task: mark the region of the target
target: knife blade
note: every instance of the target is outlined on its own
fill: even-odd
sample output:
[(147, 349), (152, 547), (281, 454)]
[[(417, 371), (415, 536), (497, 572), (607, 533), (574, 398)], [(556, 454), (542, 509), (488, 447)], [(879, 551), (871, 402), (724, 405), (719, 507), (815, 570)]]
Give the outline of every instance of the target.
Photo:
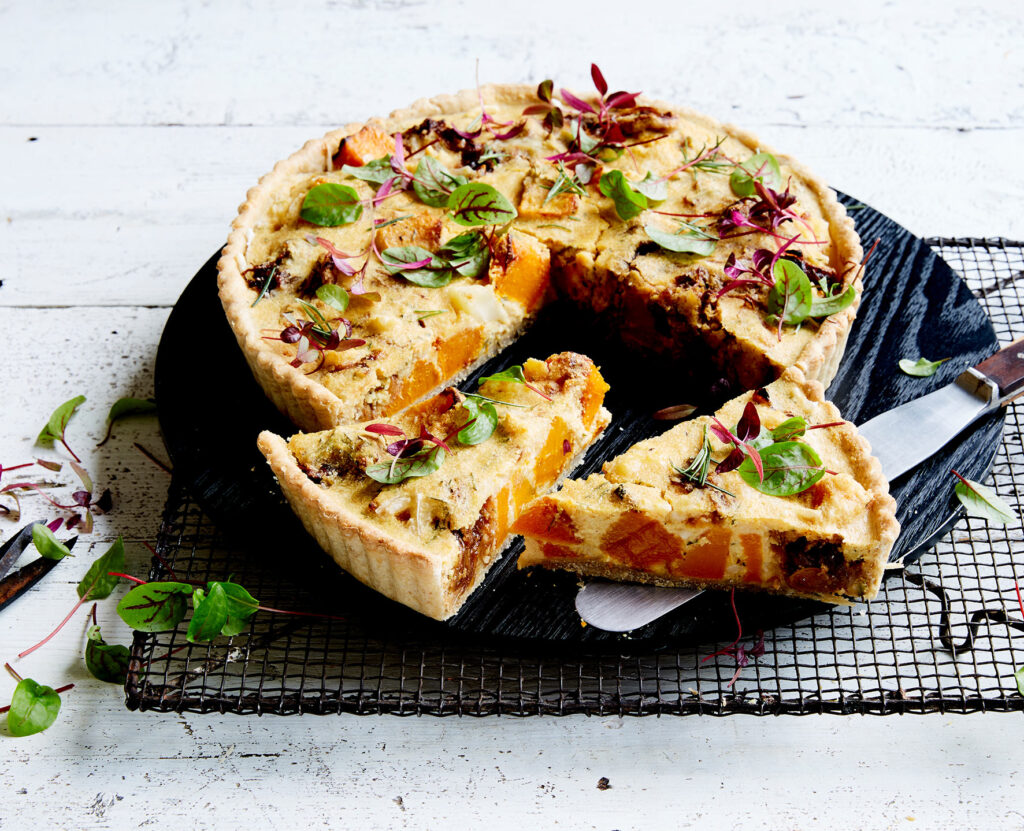
[[(891, 482), (933, 455), (978, 419), (1024, 394), (1024, 341), (1022, 337), (976, 366), (965, 371), (947, 386), (898, 406), (861, 424), (857, 431), (869, 441), (873, 454), (881, 461), (884, 475)], [(653, 621), (701, 594), (700, 590), (602, 582), (586, 584), (578, 593), (575, 604), (580, 617), (589, 625), (611, 632), (628, 632)]]

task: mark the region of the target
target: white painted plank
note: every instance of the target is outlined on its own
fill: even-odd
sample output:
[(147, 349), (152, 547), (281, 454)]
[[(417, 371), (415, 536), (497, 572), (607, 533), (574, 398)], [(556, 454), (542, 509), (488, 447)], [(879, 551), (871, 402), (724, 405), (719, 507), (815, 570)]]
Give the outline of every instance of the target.
[(11, 33), (0, 55), (0, 76), (6, 79), (5, 124), (317, 124), (365, 117), (424, 96), (473, 86), (474, 61), (480, 58), (482, 80), (538, 82), (549, 75), (565, 86), (589, 88), (588, 63), (596, 59), (615, 88), (639, 89), (728, 119), (735, 115), (746, 122), (840, 126), (1020, 126), (1024, 120), (1019, 80), (1024, 74), (1024, 25), (1013, 0), (1000, 0), (970, 9), (950, 3), (885, 3), (880, 0), (842, 5), (741, 0), (723, 11), (662, 0), (632, 12), (627, 27), (592, 3), (525, 0), (512, 4), (394, 2), (198, 3), (145, 4), (124, 2), (85, 6), (67, 0), (48, 4), (44, 15), (34, 3), (10, 3), (0, 11), (0, 30)]
[[(0, 180), (9, 184), (0, 193), (0, 249), (6, 253), (0, 264), (0, 306), (104, 305), (171, 305), (197, 269), (219, 248), (246, 190), (278, 160), (326, 127), (253, 128), (0, 128)], [(797, 157), (836, 186), (874, 206), (921, 235), (1003, 236), (1024, 239), (1024, 167), (1005, 163), (1016, 156), (1024, 138), (1024, 129), (975, 131), (863, 128), (809, 128), (751, 125), (765, 142)]]

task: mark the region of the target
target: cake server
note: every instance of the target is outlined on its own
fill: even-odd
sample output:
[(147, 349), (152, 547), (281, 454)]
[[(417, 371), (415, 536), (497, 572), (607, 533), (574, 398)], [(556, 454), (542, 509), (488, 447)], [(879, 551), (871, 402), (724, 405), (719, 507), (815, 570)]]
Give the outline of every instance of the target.
[[(872, 418), (858, 427), (859, 433), (867, 439), (875, 456), (880, 460), (885, 477), (891, 482), (912, 469), (938, 451), (979, 418), (1005, 405), (1024, 393), (1024, 338), (1004, 348), (991, 357), (964, 372), (948, 385)], [(701, 590), (608, 582), (592, 582), (584, 586), (577, 595), (575, 605), (580, 617), (590, 625), (612, 632), (626, 632), (647, 624), (701, 594)]]

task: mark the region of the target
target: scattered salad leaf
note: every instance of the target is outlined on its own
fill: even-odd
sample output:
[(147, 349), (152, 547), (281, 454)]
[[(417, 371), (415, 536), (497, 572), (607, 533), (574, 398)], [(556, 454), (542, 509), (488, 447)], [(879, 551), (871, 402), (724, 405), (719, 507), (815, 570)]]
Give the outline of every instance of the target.
[(210, 641), (219, 635), (228, 618), (226, 593), (221, 585), (216, 583), (211, 583), (205, 593), (202, 588), (196, 587), (192, 593), (193, 613), (186, 635), (188, 642)]
[(632, 184), (633, 189), (645, 196), (650, 204), (656, 204), (662, 202), (668, 198), (668, 190), (667, 181), (663, 178), (656, 179), (651, 171), (648, 171), (644, 179), (638, 182)]
[(68, 424), (78, 407), (87, 400), (84, 396), (77, 396), (60, 405), (52, 414), (47, 423), (38, 435), (36, 441), (37, 445), (53, 447), (54, 442), (60, 441), (78, 463), (82, 460), (73, 452), (67, 444), (65, 435)]
[(208, 584), (211, 589), (215, 586), (219, 587), (224, 593), (226, 600), (227, 619), (220, 631), (221, 635), (230, 637), (238, 634), (248, 627), (249, 619), (259, 610), (259, 602), (246, 589), (239, 584), (227, 581), (222, 581)]
[(193, 586), (185, 583), (170, 581), (151, 582), (136, 586), (127, 593), (118, 604), (117, 611), (122, 620), (134, 630), (146, 632), (161, 632), (171, 630), (184, 619), (187, 607), (187, 597), (192, 594)]
[(304, 198), (299, 214), (303, 220), (319, 226), (338, 226), (352, 223), (361, 217), (363, 208), (356, 191), (349, 186), (332, 183), (322, 183), (311, 188)]
[(898, 363), (899, 367), (905, 374), (917, 377), (929, 377), (935, 374), (939, 367), (951, 358), (942, 359), (935, 361), (931, 361), (923, 357), (919, 357), (916, 362), (906, 359), (901, 359)]
[(56, 538), (53, 531), (46, 525), (42, 523), (36, 523), (32, 529), (32, 536), (33, 544), (41, 556), (54, 560), (59, 560), (70, 554), (70, 550)]
[(112, 405), (107, 417), (107, 430), (104, 438), (97, 446), (102, 446), (111, 438), (113, 424), (120, 419), (132, 416), (138, 416), (151, 415), (157, 413), (157, 406), (154, 399), (143, 399), (131, 397), (125, 397), (119, 399)]
[(528, 388), (547, 400), (552, 399), (537, 388), (528, 383), (525, 377), (522, 365), (515, 365), (493, 375), (481, 377), (478, 381), (478, 385), (482, 385), (486, 382), (491, 381), (519, 383), (523, 384)]
[(380, 186), (397, 177), (391, 166), (391, 160), (388, 155), (371, 161), (362, 166), (343, 165), (342, 172), (355, 178)]
[(705, 425), (703, 431), (701, 446), (691, 462), (686, 468), (680, 468), (673, 465), (673, 469), (685, 480), (700, 487), (709, 486), (729, 496), (734, 496), (729, 492), (707, 482), (708, 471), (711, 459), (711, 446), (708, 436), (707, 426)]
[(845, 291), (822, 298), (814, 297), (812, 301), (808, 316), (814, 318), (826, 317), (835, 314), (851, 305), (856, 300), (857, 294), (855, 286), (851, 284)]
[(805, 321), (811, 308), (813, 293), (810, 282), (802, 268), (793, 261), (784, 258), (776, 261), (773, 271), (775, 283), (768, 295), (768, 312), (778, 318), (778, 336), (781, 341), (783, 324), (798, 325)]
[(126, 681), (130, 657), (129, 649), (125, 646), (116, 644), (107, 644), (101, 636), (99, 625), (92, 625), (87, 632), (87, 641), (85, 651), (85, 663), (90, 673), (96, 678), (101, 681), (123, 685)]
[(20, 737), (36, 734), (48, 728), (55, 721), (61, 706), (60, 696), (53, 688), (39, 684), (30, 678), (21, 679), (15, 689), (7, 716), (8, 728), (13, 736)]
[(1018, 521), (1019, 517), (993, 490), (982, 484), (965, 478), (953, 469), (951, 473), (959, 479), (955, 486), (955, 493), (968, 515), (984, 519), (998, 525), (1005, 526)]

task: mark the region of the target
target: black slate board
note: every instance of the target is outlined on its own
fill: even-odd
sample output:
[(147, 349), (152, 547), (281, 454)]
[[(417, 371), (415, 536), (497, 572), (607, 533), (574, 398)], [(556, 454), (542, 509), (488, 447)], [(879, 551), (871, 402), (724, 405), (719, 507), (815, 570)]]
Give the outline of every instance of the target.
[[(433, 622), (363, 587), (332, 565), (291, 514), (254, 442), (262, 428), (288, 435), (295, 429), (265, 398), (250, 373), (223, 316), (216, 292), (216, 254), (196, 274), (172, 311), (161, 340), (156, 367), (156, 391), (162, 431), (178, 477), (229, 539), (248, 548), (253, 569), (282, 569), (317, 582), (333, 609), (350, 616), (366, 614), (392, 635), (433, 628), (439, 640), (462, 639), (509, 640), (538, 647), (625, 651), (731, 640), (736, 634), (727, 592), (708, 592), (662, 619), (625, 636), (581, 626), (573, 605), (578, 583), (572, 575), (538, 569), (519, 573), (514, 566), (522, 543), (516, 543), (454, 618), (444, 623)], [(944, 385), (998, 349), (996, 335), (986, 315), (961, 279), (924, 243), (884, 215), (843, 196), (865, 244), (881, 239), (866, 275), (864, 298), (840, 369), (828, 395), (854, 424)], [(648, 361), (640, 374), (625, 353), (576, 312), (557, 303), (547, 309), (528, 334), (478, 372), (482, 375), (526, 358), (571, 349), (593, 356), (612, 388), (606, 400), (614, 421), (574, 475), (582, 478), (637, 441), (669, 428), (648, 415), (660, 407), (696, 400), (694, 389), (674, 385), (671, 368)], [(949, 468), (980, 480), (990, 467), (1001, 438), (1003, 413), (987, 416), (925, 464), (892, 484), (903, 530), (892, 557), (918, 558), (952, 523), (958, 513)], [(737, 607), (747, 632), (781, 625), (828, 610), (825, 604), (737, 592)], [(897, 360), (922, 356), (949, 359), (932, 378), (916, 379), (898, 372)], [(707, 400), (706, 410), (720, 402)]]

